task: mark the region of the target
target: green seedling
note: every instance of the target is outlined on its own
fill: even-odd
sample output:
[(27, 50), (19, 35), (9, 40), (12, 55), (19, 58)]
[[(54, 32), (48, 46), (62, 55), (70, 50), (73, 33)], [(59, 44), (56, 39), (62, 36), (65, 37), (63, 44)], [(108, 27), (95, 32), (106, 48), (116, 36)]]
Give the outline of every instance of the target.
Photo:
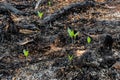
[(49, 0), (48, 5), (51, 6), (51, 2)]
[(73, 60), (73, 55), (68, 55), (68, 60), (71, 61)]
[(29, 53), (29, 51), (24, 49), (23, 52), (25, 57), (28, 57)]
[(68, 30), (67, 30), (69, 35), (71, 38), (76, 39), (76, 37), (79, 33), (80, 32), (75, 33), (73, 29), (72, 31), (69, 27)]
[(87, 43), (90, 44), (91, 43), (91, 39), (88, 35), (87, 39)]
[(72, 31), (69, 27), (67, 31), (72, 40), (73, 43), (76, 38), (77, 35), (78, 37), (79, 32), (75, 33), (73, 29)]
[(43, 16), (43, 12), (38, 12), (40, 11), (37, 12), (39, 17), (40, 17), (40, 20)]

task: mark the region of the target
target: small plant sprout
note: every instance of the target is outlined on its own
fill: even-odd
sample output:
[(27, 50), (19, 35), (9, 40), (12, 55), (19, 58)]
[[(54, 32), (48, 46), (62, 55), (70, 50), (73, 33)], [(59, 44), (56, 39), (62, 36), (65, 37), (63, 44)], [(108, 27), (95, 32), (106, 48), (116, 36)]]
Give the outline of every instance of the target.
[(38, 12), (40, 11), (37, 12), (39, 17), (40, 17), (40, 20), (43, 16), (43, 12)]
[(24, 49), (23, 52), (25, 57), (28, 57), (29, 53), (29, 51)]
[(90, 44), (91, 43), (91, 39), (88, 35), (87, 39), (87, 43)]
[(68, 60), (71, 61), (73, 60), (73, 55), (68, 55)]
[(51, 1), (50, 2), (49, 0), (48, 5), (51, 6)]
[(77, 32), (75, 33), (73, 29), (72, 31), (69, 27), (67, 31), (72, 40), (72, 43), (74, 43), (74, 41), (76, 38), (77, 35), (78, 37), (79, 32)]

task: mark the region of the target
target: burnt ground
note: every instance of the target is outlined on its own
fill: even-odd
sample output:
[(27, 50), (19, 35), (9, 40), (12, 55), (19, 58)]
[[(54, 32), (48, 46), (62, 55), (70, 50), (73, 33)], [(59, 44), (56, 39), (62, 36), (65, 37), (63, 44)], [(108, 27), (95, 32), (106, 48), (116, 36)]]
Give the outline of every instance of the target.
[[(45, 0), (35, 9), (36, 4), (38, 0), (5, 0), (7, 1), (2, 0), (0, 3), (0, 79), (3, 80), (120, 80), (120, 0), (94, 0), (97, 2), (91, 2), (91, 4), (94, 3), (92, 6), (87, 4), (81, 7), (74, 6), (74, 8), (69, 10), (65, 10), (65, 6), (69, 7), (73, 4), (79, 3), (80, 5), (86, 1), (82, 0), (50, 0), (51, 4), (48, 5), (49, 0)], [(68, 26), (79, 33), (73, 44), (67, 32)], [(37, 11), (43, 12), (44, 14), (42, 18), (38, 18)], [(27, 57), (24, 56), (23, 51), (25, 49), (29, 51), (29, 56)], [(90, 44), (87, 43), (87, 39), (88, 35), (92, 40)], [(73, 60), (70, 61), (68, 58), (68, 55), (73, 55)], [(51, 20), (50, 15), (54, 15), (54, 14), (58, 16), (53, 16)]]

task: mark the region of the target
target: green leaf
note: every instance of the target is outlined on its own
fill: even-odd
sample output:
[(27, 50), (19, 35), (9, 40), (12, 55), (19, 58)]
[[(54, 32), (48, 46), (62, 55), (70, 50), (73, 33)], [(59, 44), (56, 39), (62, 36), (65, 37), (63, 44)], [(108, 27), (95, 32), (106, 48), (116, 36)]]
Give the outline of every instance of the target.
[(43, 16), (43, 12), (39, 12), (38, 10), (38, 15), (40, 18), (40, 20)]
[(24, 49), (23, 52), (25, 57), (28, 57), (29, 53), (29, 51)]
[(87, 43), (90, 44), (91, 42), (91, 38), (89, 37), (87, 37)]
[(48, 5), (51, 6), (51, 2), (49, 0)]
[(78, 32), (74, 34), (74, 39), (76, 39), (76, 36), (80, 33)]
[(68, 34), (70, 34), (72, 30), (69, 28), (67, 30)]
[(74, 36), (74, 31), (69, 28), (67, 29), (69, 30), (67, 30), (70, 37), (73, 38)]
[(73, 55), (70, 56), (69, 54), (68, 57), (69, 61), (73, 60)]

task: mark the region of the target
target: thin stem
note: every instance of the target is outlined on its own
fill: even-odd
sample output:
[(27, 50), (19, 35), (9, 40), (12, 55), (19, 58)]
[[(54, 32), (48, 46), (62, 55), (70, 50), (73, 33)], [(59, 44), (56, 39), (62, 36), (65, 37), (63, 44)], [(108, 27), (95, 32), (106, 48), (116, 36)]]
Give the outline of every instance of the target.
[(71, 38), (72, 40), (72, 44), (74, 44), (74, 40), (75, 39)]

